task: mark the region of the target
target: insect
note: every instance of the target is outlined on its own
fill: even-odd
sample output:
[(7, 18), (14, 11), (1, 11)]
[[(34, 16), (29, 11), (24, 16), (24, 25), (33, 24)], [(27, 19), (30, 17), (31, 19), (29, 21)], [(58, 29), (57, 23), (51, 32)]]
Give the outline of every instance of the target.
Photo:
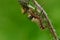
[[(34, 8), (30, 5), (26, 4), (28, 3), (22, 3), (24, 4), (20, 3), (22, 4), (22, 8), (24, 15), (25, 13), (28, 14), (28, 18), (33, 21), (35, 21), (39, 24), (41, 29), (42, 29), (46, 28), (44, 26), (42, 16), (41, 18), (42, 14), (40, 17), (40, 12), (38, 12), (36, 8), (36, 11), (35, 8)], [(42, 11), (41, 10), (41, 12), (42, 12)]]
[(40, 28), (43, 29), (45, 29), (47, 27), (50, 31), (55, 39), (55, 40), (59, 40), (56, 33), (54, 28), (53, 27), (45, 11), (41, 6), (41, 4), (40, 6), (36, 0), (32, 0), (32, 1), (35, 6), (36, 7), (31, 6), (29, 3), (30, 0), (19, 0), (20, 5), (21, 4), (23, 11), (24, 14), (28, 14), (28, 17), (29, 19), (38, 23)]

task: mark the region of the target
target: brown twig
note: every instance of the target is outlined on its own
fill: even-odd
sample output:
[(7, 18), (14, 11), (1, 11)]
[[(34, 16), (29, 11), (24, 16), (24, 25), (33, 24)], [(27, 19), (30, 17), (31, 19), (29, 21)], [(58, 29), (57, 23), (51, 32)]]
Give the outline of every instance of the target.
[(56, 33), (54, 28), (53, 27), (53, 26), (50, 21), (45, 11), (41, 6), (41, 5), (38, 4), (36, 0), (33, 0), (34, 5), (41, 11), (42, 11), (42, 13), (45, 17), (48, 23), (48, 27), (50, 31), (55, 39), (55, 40), (59, 40)]

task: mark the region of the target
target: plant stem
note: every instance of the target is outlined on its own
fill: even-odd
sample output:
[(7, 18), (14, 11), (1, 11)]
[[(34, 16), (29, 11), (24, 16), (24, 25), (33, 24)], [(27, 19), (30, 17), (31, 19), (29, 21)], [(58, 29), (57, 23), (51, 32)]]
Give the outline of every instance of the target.
[(41, 6), (42, 5), (38, 4), (36, 0), (32, 0), (35, 6), (41, 11), (42, 11), (42, 13), (45, 17), (48, 23), (48, 27), (55, 40), (59, 40), (54, 28), (53, 27), (53, 26), (50, 21), (48, 17), (46, 12), (45, 11)]

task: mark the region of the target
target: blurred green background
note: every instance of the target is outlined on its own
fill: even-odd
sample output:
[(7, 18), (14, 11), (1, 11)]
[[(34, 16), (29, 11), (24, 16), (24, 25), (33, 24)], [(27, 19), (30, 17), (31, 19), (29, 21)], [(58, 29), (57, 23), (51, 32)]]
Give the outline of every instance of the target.
[[(52, 40), (53, 38), (50, 33), (48, 29), (47, 31), (47, 29), (43, 31), (41, 30), (39, 29), (41, 28), (37, 27), (39, 26), (29, 20), (26, 15), (23, 15), (21, 11), (21, 7), (18, 2), (18, 0), (0, 0), (0, 40)], [(60, 36), (60, 0), (37, 0), (41, 5), (45, 2), (46, 3), (42, 6), (46, 11), (54, 27), (55, 28), (59, 38)]]

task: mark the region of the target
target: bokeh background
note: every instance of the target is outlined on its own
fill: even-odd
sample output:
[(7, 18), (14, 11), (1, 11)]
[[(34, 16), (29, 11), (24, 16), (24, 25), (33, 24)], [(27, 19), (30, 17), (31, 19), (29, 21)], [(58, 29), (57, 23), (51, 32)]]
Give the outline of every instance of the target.
[[(51, 35), (48, 29), (42, 31), (38, 26), (39, 26), (32, 22), (27, 17), (27, 16), (22, 14), (22, 12), (21, 12), (21, 6), (19, 5), (18, 0), (0, 0), (0, 40), (52, 40), (54, 38)], [(41, 4), (43, 8), (45, 9), (55, 29), (55, 28), (59, 38), (60, 38), (60, 0), (37, 0), (39, 2), (39, 4)], [(45, 2), (45, 3), (44, 2)], [(44, 3), (44, 4), (43, 3)], [(43, 5), (42, 4), (43, 4)]]

